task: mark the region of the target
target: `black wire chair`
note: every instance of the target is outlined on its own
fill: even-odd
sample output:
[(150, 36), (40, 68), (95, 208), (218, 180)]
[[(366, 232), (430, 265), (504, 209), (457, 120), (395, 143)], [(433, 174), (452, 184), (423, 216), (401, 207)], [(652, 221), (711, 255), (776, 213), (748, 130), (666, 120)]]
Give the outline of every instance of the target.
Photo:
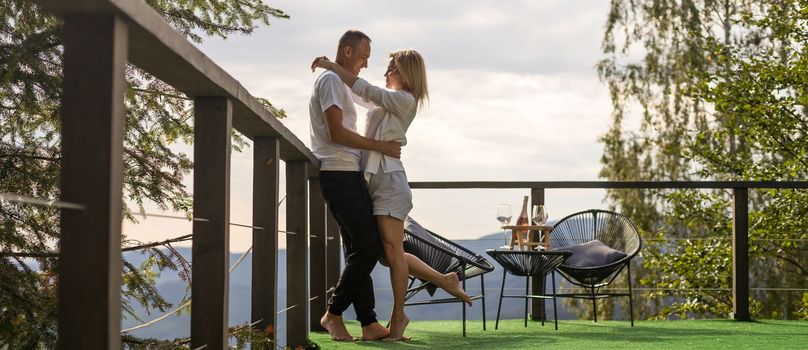
[[(562, 264), (557, 267), (563, 277), (573, 284), (585, 288), (588, 293), (578, 293), (556, 294), (560, 297), (591, 299), (593, 304), (594, 321), (597, 322), (597, 312), (596, 299), (623, 296), (629, 296), (629, 307), (631, 326), (634, 327), (633, 310), (633, 302), (631, 282), (630, 262), (640, 251), (642, 244), (641, 238), (634, 224), (624, 215), (611, 211), (593, 209), (572, 214), (557, 222), (550, 234), (550, 245), (553, 250), (557, 250), (592, 241), (597, 239), (613, 249), (624, 253), (625, 257), (605, 265), (581, 267)], [(613, 282), (624, 267), (627, 271), (628, 293), (600, 293), (598, 289)]]
[[(497, 250), (490, 249), (485, 252), (503, 266), (503, 278), (498, 307), (495, 329), (498, 329), (498, 326), (503, 298), (525, 298), (524, 324), (527, 328), (528, 310), (528, 301), (531, 299), (552, 299), (554, 307), (554, 318), (555, 328), (557, 331), (558, 327), (555, 281), (555, 275), (551, 273), (566, 259), (573, 253), (567, 252), (523, 251)], [(515, 276), (525, 276), (525, 286), (525, 295), (504, 295), (505, 280), (508, 272)], [(529, 278), (531, 277), (544, 279), (547, 274), (552, 274), (552, 295), (547, 295), (544, 290), (539, 294), (530, 295), (529, 291)], [(544, 324), (544, 317), (542, 317), (542, 327)]]
[[(442, 274), (453, 272), (457, 274), (462, 284), (464, 290), (466, 290), (466, 280), (480, 276), (481, 295), (469, 295), (472, 300), (480, 299), (482, 303), (483, 329), (486, 330), (484, 274), (494, 270), (494, 266), (486, 259), (480, 255), (424, 228), (411, 218), (405, 220), (404, 248), (405, 252), (412, 254), (437, 271)], [(411, 276), (405, 300), (405, 306), (451, 303), (462, 303), (463, 336), (466, 337), (466, 303), (457, 297), (408, 302), (421, 291), (425, 291), (433, 297), (437, 287), (432, 282), (417, 279)]]

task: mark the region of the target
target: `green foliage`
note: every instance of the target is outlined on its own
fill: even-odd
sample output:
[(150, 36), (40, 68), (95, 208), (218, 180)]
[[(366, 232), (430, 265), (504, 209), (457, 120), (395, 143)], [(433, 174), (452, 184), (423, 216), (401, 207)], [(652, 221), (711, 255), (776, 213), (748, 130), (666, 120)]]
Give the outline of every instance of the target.
[[(0, 193), (14, 193), (53, 201), (59, 198), (60, 144), (60, 123), (58, 111), (61, 95), (62, 50), (59, 19), (45, 13), (31, 0), (8, 0), (0, 3), (0, 179)], [(193, 166), (191, 158), (170, 146), (193, 141), (192, 111), (189, 99), (180, 92), (133, 66), (127, 66), (126, 75), (129, 86), (124, 103), (127, 109), (124, 142), (124, 208), (127, 220), (135, 221), (134, 212), (141, 211), (146, 200), (155, 203), (162, 209), (190, 213), (191, 197), (182, 182)], [(55, 306), (57, 261), (54, 257), (59, 235), (59, 211), (53, 208), (2, 201), (0, 205), (0, 274), (0, 347), (7, 345), (11, 348), (55, 348)], [(148, 0), (150, 4), (174, 27), (192, 41), (200, 43), (206, 35), (225, 38), (232, 34), (251, 34), (258, 25), (269, 25), (272, 18), (286, 19), (288, 15), (257, 0), (206, 0), (166, 1)], [(165, 311), (172, 306), (157, 293), (154, 283), (155, 275), (165, 269), (180, 271), (181, 278), (190, 278), (186, 262), (168, 246), (166, 252), (154, 246), (145, 251), (150, 257), (140, 267), (123, 260), (123, 301), (125, 317), (131, 317), (135, 303), (149, 310)], [(233, 147), (238, 151), (247, 145), (244, 137), (234, 132)], [(264, 104), (280, 118), (284, 112), (263, 99)], [(25, 253), (16, 256), (7, 252)]]
[[(238, 326), (228, 328), (228, 335), (235, 340), (235, 344), (228, 347), (228, 349), (245, 349), (249, 347), (253, 349), (266, 350), (284, 349), (293, 350), (290, 346), (280, 347), (271, 336), (273, 331), (256, 330), (250, 324), (245, 324)], [(137, 338), (125, 335), (123, 337), (123, 349), (132, 350), (148, 349), (149, 350), (157, 349), (174, 350), (189, 350), (191, 339), (185, 338), (170, 340), (149, 339)], [(320, 350), (319, 345), (315, 342), (309, 340), (305, 346), (298, 346), (294, 350), (302, 349), (305, 350)]]
[(802, 294), (802, 297), (800, 309), (797, 311), (797, 315), (803, 320), (808, 320), (808, 292)]
[[(598, 73), (611, 92), (614, 121), (609, 131), (600, 138), (604, 145), (601, 176), (610, 180), (803, 180), (808, 178), (808, 122), (806, 111), (808, 80), (808, 61), (805, 43), (808, 36), (808, 0), (767, 1), (639, 1), (613, 0), (606, 27), (603, 49), (606, 56), (598, 65)], [(642, 255), (643, 270), (636, 275), (640, 285), (660, 289), (649, 295), (656, 300), (667, 300), (667, 306), (660, 307), (659, 302), (641, 305), (640, 313), (655, 318), (728, 317), (731, 311), (731, 214), (732, 192), (727, 190), (695, 191), (610, 190), (607, 197), (614, 207), (628, 215), (641, 229), (646, 240)], [(750, 190), (750, 280), (753, 288), (808, 288), (808, 250), (805, 243), (808, 194), (805, 190)], [(752, 293), (752, 317), (804, 317), (798, 311), (803, 303), (793, 291)], [(638, 130), (628, 127), (628, 118), (641, 114)]]

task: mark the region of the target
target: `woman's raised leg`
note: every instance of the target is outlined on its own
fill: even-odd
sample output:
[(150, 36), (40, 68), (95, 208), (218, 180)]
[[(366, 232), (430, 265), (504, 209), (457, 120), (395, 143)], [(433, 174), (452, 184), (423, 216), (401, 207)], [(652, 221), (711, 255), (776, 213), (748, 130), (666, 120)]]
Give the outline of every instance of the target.
[(450, 294), (464, 301), (471, 306), (472, 302), (470, 298), (462, 288), (459, 282), (459, 279), (456, 273), (452, 273), (442, 274), (432, 268), (417, 257), (409, 253), (405, 253), (405, 258), (408, 266), (409, 274), (420, 279), (429, 281)]
[(394, 301), (390, 324), (390, 335), (382, 340), (389, 341), (409, 340), (404, 335), (404, 331), (409, 321), (404, 311), (404, 301), (407, 285), (409, 273), (403, 249), (403, 233), (404, 231), (403, 222), (391, 216), (376, 216), (384, 250), (385, 257), (390, 270), (390, 275)]

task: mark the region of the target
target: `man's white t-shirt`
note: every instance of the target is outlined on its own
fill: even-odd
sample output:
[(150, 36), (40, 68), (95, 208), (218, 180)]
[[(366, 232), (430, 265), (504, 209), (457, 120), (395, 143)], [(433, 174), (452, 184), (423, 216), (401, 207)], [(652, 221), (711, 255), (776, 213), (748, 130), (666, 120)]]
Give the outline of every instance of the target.
[(309, 105), (311, 138), (313, 153), (320, 161), (320, 171), (359, 171), (359, 165), (360, 151), (343, 145), (331, 142), (330, 136), (325, 118), (325, 110), (334, 105), (343, 111), (342, 123), (344, 128), (356, 132), (356, 125), (357, 117), (350, 90), (342, 81), (337, 74), (327, 69), (315, 81)]

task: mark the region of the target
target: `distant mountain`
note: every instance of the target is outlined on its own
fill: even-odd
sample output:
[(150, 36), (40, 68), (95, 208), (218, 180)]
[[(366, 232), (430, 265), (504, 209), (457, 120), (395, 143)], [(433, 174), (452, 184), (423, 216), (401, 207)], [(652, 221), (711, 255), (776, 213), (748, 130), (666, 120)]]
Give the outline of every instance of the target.
[[(487, 258), (496, 267), (494, 271), (485, 275), (486, 297), (486, 317), (492, 328), (496, 315), (498, 298), (502, 281), (502, 268), (492, 259), (485, 254), (485, 250), (497, 247), (504, 243), (502, 232), (489, 235), (477, 240), (462, 240), (457, 243)], [(229, 324), (236, 325), (249, 322), (251, 310), (251, 255), (248, 255), (230, 277), (230, 287)], [(174, 315), (151, 326), (132, 332), (133, 336), (167, 339), (186, 337), (190, 335), (190, 316), (185, 313), (179, 316)], [(392, 295), (388, 269), (379, 263), (374, 269), (372, 274), (376, 293), (376, 311), (380, 320), (385, 320), (389, 317), (392, 306)], [(460, 320), (462, 316), (460, 303), (423, 306), (412, 306), (405, 309), (411, 320)], [(157, 280), (158, 288), (170, 302), (177, 303), (187, 293), (186, 286), (173, 271), (166, 271)], [(279, 273), (278, 310), (286, 308), (286, 250), (279, 250)], [(523, 318), (524, 301), (517, 299), (503, 299), (501, 319)], [(505, 287), (507, 294), (523, 294), (525, 278), (508, 275)], [(482, 301), (477, 299), (472, 307), (467, 308), (467, 319), (482, 320)], [(286, 321), (284, 315), (280, 315), (277, 328), (280, 343), (285, 344)], [(467, 284), (468, 294), (480, 294), (480, 278), (473, 278)], [(574, 319), (573, 315), (564, 309), (563, 301), (559, 299), (559, 319)], [(136, 252), (127, 252), (125, 256), (137, 265), (146, 257)], [(126, 319), (121, 321), (124, 329), (140, 324), (137, 320)], [(146, 322), (163, 314), (146, 315), (141, 309), (138, 313)], [(178, 252), (190, 260), (191, 248), (178, 248)], [(353, 309), (349, 308), (344, 317), (348, 320), (356, 319)], [(242, 253), (234, 253), (230, 255), (231, 266), (240, 257)], [(546, 302), (548, 317), (552, 317), (552, 301)], [(443, 291), (437, 291), (435, 298), (448, 297)], [(424, 292), (417, 300), (430, 298)], [(557, 277), (555, 282), (560, 283), (561, 278)]]

